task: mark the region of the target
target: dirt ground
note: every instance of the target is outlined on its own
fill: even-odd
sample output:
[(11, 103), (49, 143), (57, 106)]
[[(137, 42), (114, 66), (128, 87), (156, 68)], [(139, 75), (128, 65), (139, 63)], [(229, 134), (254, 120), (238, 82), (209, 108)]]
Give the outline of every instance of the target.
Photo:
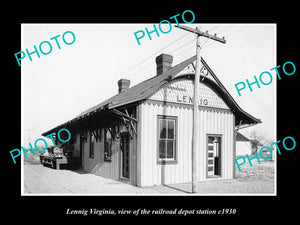
[[(190, 194), (191, 188), (191, 183), (186, 183), (167, 185), (154, 186), (141, 188), (125, 183), (108, 179), (92, 174), (83, 172), (79, 170), (56, 170), (48, 167), (44, 167), (40, 164), (38, 159), (32, 159), (24, 162), (24, 184), (23, 189), (25, 195), (35, 194), (56, 195), (88, 195), (86, 194), (97, 195), (105, 194), (112, 195), (158, 195), (163, 195), (176, 194), (185, 195)], [(251, 167), (246, 164), (243, 165), (240, 172), (236, 169), (236, 179), (229, 180), (197, 182), (197, 194), (204, 195), (235, 195), (262, 194), (273, 195), (275, 190), (274, 173), (274, 161), (265, 161), (260, 164), (255, 164)]]

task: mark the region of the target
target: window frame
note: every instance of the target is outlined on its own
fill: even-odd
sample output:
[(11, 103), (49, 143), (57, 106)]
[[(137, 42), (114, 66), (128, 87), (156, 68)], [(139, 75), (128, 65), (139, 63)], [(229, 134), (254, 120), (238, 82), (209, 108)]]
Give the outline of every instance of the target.
[[(158, 115), (157, 116), (157, 157), (157, 164), (163, 165), (168, 164), (177, 164), (178, 160), (177, 162), (178, 140), (178, 117), (176, 116)], [(168, 138), (162, 139), (160, 137), (160, 121), (162, 120), (173, 120), (174, 122), (174, 146), (175, 144), (173, 151), (173, 158), (160, 158), (160, 144), (159, 146), (160, 140), (168, 140)], [(167, 155), (167, 148), (166, 150), (166, 157)], [(167, 133), (166, 131), (166, 135), (167, 137)]]

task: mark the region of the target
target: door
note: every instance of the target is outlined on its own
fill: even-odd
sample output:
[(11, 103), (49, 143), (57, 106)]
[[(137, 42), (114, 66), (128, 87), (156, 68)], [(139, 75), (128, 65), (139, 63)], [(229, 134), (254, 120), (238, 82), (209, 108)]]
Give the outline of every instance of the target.
[(208, 136), (207, 156), (207, 173), (208, 177), (222, 176), (221, 175), (221, 137), (213, 136)]
[(121, 135), (120, 145), (121, 153), (121, 177), (124, 178), (129, 179), (129, 167), (130, 155), (130, 151), (129, 134), (126, 133)]

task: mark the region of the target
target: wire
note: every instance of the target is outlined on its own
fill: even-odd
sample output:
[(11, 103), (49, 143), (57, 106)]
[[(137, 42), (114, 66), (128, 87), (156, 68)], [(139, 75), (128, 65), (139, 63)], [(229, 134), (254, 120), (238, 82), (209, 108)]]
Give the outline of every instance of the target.
[(242, 29), (246, 28), (246, 26), (243, 26), (239, 28), (238, 29), (231, 32), (227, 34), (225, 34), (227, 37), (241, 30)]
[[(192, 33), (186, 32), (185, 34), (173, 41), (157, 51), (133, 66), (123, 72), (123, 74), (128, 74), (131, 70), (135, 69), (142, 64), (153, 57), (154, 56), (158, 54), (158, 53), (172, 45), (178, 41), (182, 39)], [(191, 43), (193, 43), (194, 38), (191, 40), (190, 40), (172, 51), (169, 54), (173, 53), (182, 48), (185, 47)], [(201, 40), (200, 43), (201, 45), (205, 46), (208, 41), (209, 40)], [(128, 76), (131, 77), (142, 70), (148, 67), (149, 66), (146, 66), (131, 75)], [(215, 29), (220, 27), (221, 26), (216, 26), (208, 30), (211, 31)], [(229, 28), (227, 26), (224, 30), (223, 28), (222, 31), (223, 31)], [(204, 45), (203, 43), (204, 41)], [(149, 65), (150, 67), (150, 64)]]
[(134, 73), (126, 77), (133, 77), (138, 73), (143, 70), (144, 70), (149, 67), (152, 66), (153, 66), (153, 62), (152, 62), (148, 64), (144, 67), (143, 67)]
[[(193, 40), (194, 39), (190, 40), (186, 42), (182, 45), (170, 52), (168, 53), (171, 54), (182, 48), (187, 46), (191, 44)], [(132, 74), (127, 76), (128, 77), (133, 77), (138, 73), (143, 70), (144, 70), (149, 67), (153, 65), (152, 61), (149, 65), (148, 63), (145, 67), (143, 67), (137, 71), (133, 73)], [(157, 54), (159, 52), (163, 49), (164, 49), (170, 45), (170, 44), (166, 46), (160, 50), (149, 57), (147, 58), (150, 58)], [(184, 52), (190, 49), (192, 49), (190, 48), (195, 46), (192, 46), (190, 47), (186, 50), (182, 52)], [(186, 35), (183, 36), (186, 36), (188, 34), (190, 34), (190, 33), (186, 33)], [(171, 44), (175, 42), (175, 41), (171, 43)], [(178, 38), (177, 40), (179, 40)]]
[(165, 49), (171, 45), (178, 41), (189, 34), (190, 33), (186, 33), (180, 37), (164, 47), (159, 50), (143, 60), (133, 66), (125, 71), (124, 73), (123, 71), (123, 74), (127, 73), (131, 70), (135, 68), (139, 65), (143, 63), (151, 58), (164, 49)]
[(226, 26), (222, 29), (217, 31), (219, 33), (221, 33), (225, 31), (226, 30), (230, 29), (232, 26)]
[(170, 54), (175, 52), (180, 49), (194, 42), (191, 42), (195, 39), (193, 38), (194, 39), (187, 41), (189, 42), (185, 42), (185, 43), (174, 50), (170, 52)]
[[(132, 70), (135, 69), (142, 64), (156, 55), (163, 50), (180, 40), (187, 36), (189, 34), (193, 34), (189, 32), (188, 32), (183, 35), (165, 46), (148, 57), (133, 66), (122, 73), (127, 73)], [(211, 40), (208, 38), (200, 40), (200, 44), (202, 47), (202, 49), (206, 48), (213, 45), (217, 43), (218, 42), (210, 42), (208, 41)], [(171, 54), (183, 48), (188, 46), (193, 43), (194, 43), (195, 38), (194, 37), (190, 40), (189, 40), (172, 51), (168, 53)], [(154, 66), (152, 62), (133, 73), (128, 75), (127, 77), (133, 77), (140, 72), (146, 69), (151, 66)], [(176, 55), (176, 59), (178, 56), (182, 56), (182, 54), (188, 51), (194, 47), (194, 45), (193, 45), (182, 51), (177, 54)], [(227, 36), (227, 37), (235, 33), (244, 28), (245, 27), (242, 27), (229, 33), (225, 35), (221, 34), (221, 36)], [(216, 32), (220, 33), (232, 28), (232, 26), (226, 26), (226, 27)], [(211, 31), (218, 28), (223, 28), (219, 25), (208, 30)], [(190, 54), (185, 54), (189, 56), (190, 56), (195, 53), (188, 53)], [(181, 57), (179, 58), (183, 58), (185, 57)]]
[(216, 26), (208, 30), (208, 32), (210, 32), (215, 29), (221, 26), (218, 26), (220, 25)]
[[(188, 32), (179, 38), (175, 40), (161, 49), (156, 52), (139, 63), (131, 68), (124, 72), (125, 73), (131, 70), (136, 67), (136, 66), (141, 64), (149, 59), (154, 56), (162, 50), (165, 49), (174, 43), (178, 41), (189, 34), (191, 33)], [(190, 44), (193, 43), (194, 38), (192, 39), (175, 49), (169, 53), (169, 54), (173, 53), (182, 48), (185, 47)], [(219, 27), (220, 26), (216, 26), (212, 28), (211, 27), (210, 31)], [(201, 46), (203, 43), (201, 43), (202, 42), (204, 42), (204, 39), (203, 41), (202, 40), (200, 41)], [(207, 40), (205, 40), (205, 41), (206, 44)], [(183, 51), (183, 52), (187, 52), (185, 51), (187, 50)], [(144, 67), (142, 68), (146, 68), (148, 67)], [(189, 47), (188, 49), (190, 49)]]

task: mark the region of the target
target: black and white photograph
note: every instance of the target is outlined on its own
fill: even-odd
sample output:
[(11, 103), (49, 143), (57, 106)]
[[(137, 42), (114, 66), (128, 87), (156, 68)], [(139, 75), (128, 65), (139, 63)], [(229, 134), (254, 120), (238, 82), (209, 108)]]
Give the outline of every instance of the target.
[(298, 122), (297, 95), (297, 52), (296, 5), (287, 2), (267, 4), (249, 2), (234, 4), (228, 2), (202, 2), (183, 4), (176, 2), (155, 3), (151, 2), (113, 2), (112, 8), (107, 2), (67, 2), (68, 8), (62, 4), (26, 2), (26, 7), (19, 4), (4, 7), (2, 54), (4, 67), (2, 77), (3, 140), (2, 183), (4, 198), (3, 219), (21, 219), (22, 223), (95, 223), (134, 222), (140, 219), (142, 223), (150, 222), (187, 223), (191, 219), (195, 223), (236, 222), (270, 223), (282, 218), (292, 219), (297, 216), (298, 207), (291, 203), (297, 199), (298, 156), (297, 147)]
[[(276, 142), (276, 84), (276, 65), (276, 24), (237, 24), (187, 23), (193, 19), (187, 10), (185, 19), (178, 18), (179, 23), (170, 20), (157, 24), (21, 24), (21, 51), (16, 62), (21, 64), (22, 131), (21, 178), (21, 191), (23, 195), (199, 195), (276, 195), (276, 146), (271, 144)], [(291, 73), (293, 69), (292, 65), (286, 65), (286, 72)]]

